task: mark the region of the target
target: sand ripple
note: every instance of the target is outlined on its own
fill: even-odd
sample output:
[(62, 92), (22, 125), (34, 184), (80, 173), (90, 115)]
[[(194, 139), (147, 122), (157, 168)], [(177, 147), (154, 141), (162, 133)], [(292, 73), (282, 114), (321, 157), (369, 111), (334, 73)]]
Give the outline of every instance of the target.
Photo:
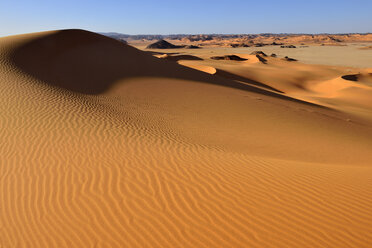
[[(258, 94), (204, 83), (197, 79), (191, 80), (168, 78), (136, 78), (122, 81), (107, 92), (95, 95), (88, 95), (53, 86), (23, 71), (9, 60), (8, 52), (18, 43), (17, 37), (0, 39), (0, 158), (0, 246), (5, 247), (370, 247), (372, 240), (372, 188), (370, 128), (342, 120), (338, 113), (263, 95), (257, 100)], [(309, 161), (307, 144), (312, 142), (312, 153), (319, 155), (317, 162)], [(267, 125), (276, 121), (283, 133), (267, 130)], [(352, 156), (359, 156), (354, 162), (344, 153), (347, 148)], [(287, 140), (287, 144), (269, 145), (274, 141)], [(332, 146), (326, 153), (320, 141)], [(305, 130), (313, 129), (313, 134), (307, 136)], [(260, 149), (264, 143), (272, 150)], [(321, 122), (330, 129), (318, 127)], [(294, 145), (305, 147), (304, 151)], [(349, 144), (340, 144), (343, 139)], [(285, 127), (290, 124), (289, 132)], [(283, 121), (288, 118), (289, 124)]]

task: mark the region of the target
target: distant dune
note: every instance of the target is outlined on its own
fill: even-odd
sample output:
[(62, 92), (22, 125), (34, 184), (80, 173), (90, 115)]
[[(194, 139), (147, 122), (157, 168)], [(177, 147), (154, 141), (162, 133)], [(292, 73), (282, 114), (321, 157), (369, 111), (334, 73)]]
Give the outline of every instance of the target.
[(83, 30), (62, 30), (5, 37), (0, 39), (0, 162), (0, 224), (0, 247), (359, 247), (370, 247), (372, 240), (372, 100), (371, 69), (310, 65), (282, 60), (283, 56), (259, 58), (249, 54), (235, 54), (246, 61), (211, 60), (210, 56), (225, 56), (224, 50), (187, 49), (190, 54), (178, 50), (171, 54), (157, 54), (140, 50), (116, 40)]

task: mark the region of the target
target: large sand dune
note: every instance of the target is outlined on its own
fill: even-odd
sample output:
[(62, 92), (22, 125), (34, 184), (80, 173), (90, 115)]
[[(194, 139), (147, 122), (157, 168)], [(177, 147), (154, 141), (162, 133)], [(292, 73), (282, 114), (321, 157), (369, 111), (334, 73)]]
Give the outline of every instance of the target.
[(342, 79), (348, 69), (309, 65), (272, 58), (265, 65), (246, 54), (247, 61), (214, 61), (200, 55), (201, 60), (187, 60), (158, 58), (112, 39), (82, 30), (65, 30), (0, 38), (0, 179), (0, 247), (372, 247), (372, 119), (368, 118), (370, 89), (367, 71), (357, 78), (358, 82)]

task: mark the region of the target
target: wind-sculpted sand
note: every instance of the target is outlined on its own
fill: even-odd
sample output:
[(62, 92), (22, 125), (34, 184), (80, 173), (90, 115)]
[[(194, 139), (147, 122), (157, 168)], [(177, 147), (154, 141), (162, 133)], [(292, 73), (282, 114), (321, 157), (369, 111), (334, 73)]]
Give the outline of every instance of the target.
[[(345, 99), (352, 101), (356, 89), (367, 100), (370, 93), (369, 71), (363, 72), (354, 82), (341, 77), (359, 73), (353, 69), (309, 65), (268, 57), (266, 64), (260, 62), (255, 55), (237, 54), (248, 61), (215, 61), (202, 54), (194, 54), (199, 60), (155, 56), (109, 38), (82, 30), (65, 30), (0, 38), (0, 196), (0, 247), (370, 247), (372, 240), (372, 120), (367, 117), (372, 105), (363, 104), (351, 109)], [(342, 86), (334, 86), (336, 81), (342, 82)]]

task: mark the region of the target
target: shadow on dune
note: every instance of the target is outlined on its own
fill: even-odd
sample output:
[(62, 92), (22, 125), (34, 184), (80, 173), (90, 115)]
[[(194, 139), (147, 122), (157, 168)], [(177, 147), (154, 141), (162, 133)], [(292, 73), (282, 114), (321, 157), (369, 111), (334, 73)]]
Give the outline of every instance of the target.
[(341, 78), (349, 81), (354, 81), (354, 82), (358, 81), (359, 75), (357, 74), (354, 74), (350, 75), (345, 75), (341, 76)]
[(195, 61), (202, 61), (203, 59), (199, 57), (191, 55), (171, 55), (173, 56), (168, 56), (164, 58), (172, 61), (186, 60)]
[(274, 91), (278, 93), (285, 93), (281, 91), (272, 87), (254, 80), (249, 79), (232, 73), (222, 70), (218, 69), (216, 75), (226, 78), (242, 82), (246, 84), (252, 85), (268, 89), (269, 90)]
[(162, 52), (148, 51), (144, 51), (142, 52), (147, 53), (153, 55), (176, 55), (181, 53), (175, 52), (170, 52), (172, 53), (166, 52)]
[(225, 73), (226, 78), (217, 75), (213, 75), (189, 68), (167, 60), (156, 58), (147, 53), (110, 38), (84, 30), (61, 30), (36, 35), (30, 34), (30, 41), (13, 51), (11, 59), (14, 64), (26, 73), (50, 85), (85, 94), (102, 94), (118, 81), (126, 78), (145, 77), (173, 78), (201, 82), (253, 92), (281, 99), (322, 107), (318, 105), (296, 99), (277, 93), (259, 88), (254, 86), (266, 87), (271, 90), (278, 91), (268, 86), (230, 74)]

